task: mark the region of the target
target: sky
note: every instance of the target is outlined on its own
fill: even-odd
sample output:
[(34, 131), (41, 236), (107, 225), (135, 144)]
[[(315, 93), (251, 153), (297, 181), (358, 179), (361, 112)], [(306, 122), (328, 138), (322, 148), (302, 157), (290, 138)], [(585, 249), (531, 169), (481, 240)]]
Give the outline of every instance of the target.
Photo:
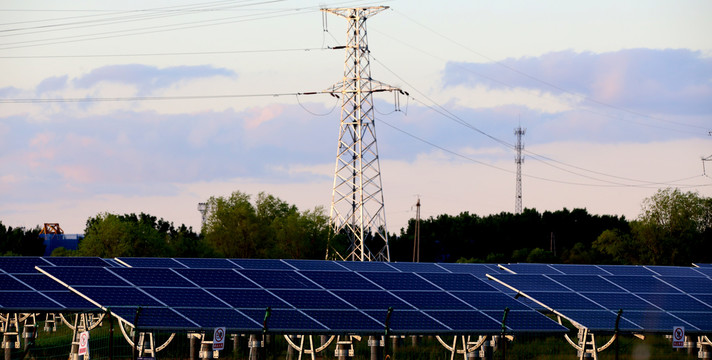
[(58, 222), (66, 233), (83, 233), (87, 219), (102, 213), (146, 213), (200, 230), (198, 203), (237, 191), (255, 195), (264, 191), (304, 210), (330, 206), (340, 118), (340, 100), (328, 95), (294, 95), (326, 89), (343, 78), (345, 50), (331, 48), (346, 44), (346, 20), (329, 13), (325, 17), (319, 8), (389, 6), (366, 21), (372, 78), (407, 91), (409, 95), (374, 94), (377, 138), (388, 232), (397, 234), (416, 213), (415, 203), (420, 199), (422, 218), (465, 212), (482, 216), (515, 210), (515, 127), (523, 127), (522, 204), (541, 212), (585, 207), (591, 214), (638, 218), (643, 200), (670, 186), (712, 197), (712, 163), (701, 160), (712, 155), (712, 70), (711, 1), (451, 1), (443, 5), (433, 1), (197, 1), (87, 1), (9, 0), (0, 5), (0, 222), (6, 226), (31, 228), (47, 222)]

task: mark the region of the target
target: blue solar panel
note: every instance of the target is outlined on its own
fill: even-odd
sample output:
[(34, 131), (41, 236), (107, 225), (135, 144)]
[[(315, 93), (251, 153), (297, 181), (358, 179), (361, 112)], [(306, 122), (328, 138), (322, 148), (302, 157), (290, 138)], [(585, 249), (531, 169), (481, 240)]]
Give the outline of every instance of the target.
[(469, 305), (449, 293), (441, 291), (392, 291), (393, 294), (419, 309), (424, 310), (447, 310), (462, 309), (462, 310), (473, 309)]
[(205, 328), (224, 327), (232, 329), (239, 329), (249, 331), (258, 331), (262, 329), (262, 324), (253, 320), (233, 309), (222, 308), (218, 309), (212, 309), (209, 311), (205, 311), (201, 309), (193, 308), (178, 308), (176, 311), (196, 323)]
[(33, 289), (38, 291), (61, 290), (66, 290), (66, 287), (65, 287), (54, 280), (40, 273), (34, 274), (21, 274), (13, 275), (16, 279), (22, 282)]
[(38, 273), (34, 266), (47, 266), (51, 264), (42, 258), (38, 257), (0, 257), (0, 269), (8, 273), (14, 274), (33, 273)]
[(642, 275), (647, 276), (654, 275), (654, 273), (642, 266), (617, 265), (598, 265), (598, 267), (614, 275)]
[(444, 273), (449, 271), (433, 263), (390, 263), (390, 265), (403, 272), (409, 272), (426, 273), (430, 272), (439, 273)]
[(453, 330), (466, 331), (473, 329), (477, 329), (477, 332), (488, 333), (498, 332), (501, 331), (501, 321), (499, 322), (486, 314), (478, 311), (427, 311), (426, 313), (441, 322), (445, 324)]
[(98, 267), (113, 266), (113, 265), (101, 258), (97, 257), (43, 257), (43, 259), (56, 266), (68, 266), (91, 267)]
[(236, 270), (263, 287), (274, 289), (317, 289), (320, 287), (293, 270), (283, 271), (285, 270)]
[(0, 287), (3, 291), (16, 290), (23, 290), (27, 291), (31, 290), (29, 287), (9, 275), (5, 274), (0, 274)]
[[(611, 331), (615, 328), (615, 324), (618, 313), (606, 310), (571, 310), (566, 312), (566, 317), (586, 327), (592, 331)], [(619, 330), (624, 331), (643, 331), (642, 327), (631, 322), (622, 317), (619, 322)]]
[(625, 311), (634, 310), (660, 310), (659, 308), (649, 303), (637, 296), (633, 294), (625, 292), (613, 293), (593, 293), (583, 292), (582, 295), (585, 296), (592, 301), (610, 310), (625, 309)]
[(347, 289), (375, 290), (380, 288), (379, 287), (356, 273), (348, 271), (300, 271), (301, 274), (325, 288), (330, 290)]
[[(690, 324), (699, 329), (703, 329), (704, 334), (710, 331), (707, 329), (712, 329), (712, 316), (709, 316), (709, 313), (691, 312), (672, 312), (671, 314), (675, 317), (681, 319), (686, 323)], [(685, 330), (688, 332), (694, 332), (696, 331), (691, 331), (687, 327)]]
[[(293, 333), (302, 333), (327, 332), (328, 328), (299, 311), (295, 310), (279, 309), (272, 309), (271, 314), (267, 322), (268, 329), (275, 331), (285, 331)], [(251, 319), (262, 325), (265, 317), (265, 310), (248, 310), (240, 311)]]
[(174, 271), (183, 276), (200, 287), (207, 288), (257, 288), (258, 286), (237, 272), (232, 270), (224, 269), (174, 269)]
[(34, 291), (2, 291), (0, 294), (0, 308), (5, 309), (61, 309), (62, 307), (60, 304), (51, 300), (47, 297), (40, 294)]
[(619, 292), (621, 288), (602, 277), (594, 275), (549, 275), (548, 277), (572, 290), (579, 292)]
[(706, 267), (712, 268), (712, 263), (694, 263), (693, 265), (697, 267), (704, 268), (708, 268)]
[(496, 278), (522, 292), (535, 291), (542, 291), (565, 292), (570, 291), (570, 290), (555, 282), (551, 279), (543, 275), (525, 274), (499, 274), (494, 275)]
[(413, 289), (428, 290), (436, 290), (438, 289), (428, 282), (413, 273), (378, 272), (363, 272), (361, 274), (376, 283), (383, 288), (391, 290), (409, 290)]
[[(394, 309), (390, 318), (390, 329), (395, 332), (399, 331), (404, 332), (416, 333), (420, 332), (424, 333), (429, 332), (442, 332), (450, 330), (447, 327), (430, 316), (419, 311), (411, 310), (404, 310)], [(370, 316), (385, 325), (385, 320), (387, 315), (387, 311), (366, 311)], [(381, 330), (385, 329), (381, 326)]]
[(176, 272), (171, 269), (157, 268), (112, 268), (111, 271), (120, 277), (138, 286), (172, 287), (196, 287)]
[(464, 301), (471, 306), (479, 310), (502, 310), (506, 307), (512, 310), (530, 310), (529, 307), (507, 295), (500, 292), (452, 292), (453, 295)]
[(695, 271), (701, 273), (710, 278), (712, 278), (712, 267), (698, 267), (700, 268), (695, 268)]
[(275, 309), (279, 308), (286, 309), (293, 308), (291, 306), (265, 290), (259, 289), (210, 289), (210, 292), (229, 304), (232, 307), (243, 309), (265, 309), (268, 307)]
[(162, 306), (162, 304), (139, 289), (132, 287), (107, 287), (85, 286), (75, 286), (72, 288), (98, 303), (104, 307), (131, 306), (135, 307), (142, 306)]
[(658, 275), (667, 276), (704, 276), (704, 275), (694, 270), (693, 268), (689, 267), (665, 266), (652, 266), (648, 265), (644, 267)]
[(140, 267), (163, 268), (173, 268), (186, 267), (174, 259), (170, 258), (131, 258), (121, 257), (116, 259), (117, 261), (130, 267)]
[(406, 309), (412, 309), (414, 308), (396, 297), (390, 293), (382, 291), (350, 290), (335, 290), (333, 293), (359, 309), (366, 310), (386, 310), (390, 307), (401, 310)]
[(195, 288), (190, 289), (180, 288), (156, 288), (146, 287), (142, 289), (163, 303), (170, 307), (195, 307), (214, 308), (227, 307), (227, 304), (201, 289)]
[(293, 270), (294, 268), (286, 263), (280, 260), (272, 259), (230, 259), (231, 262), (235, 263), (244, 269), (253, 269), (276, 270)]
[(499, 267), (495, 264), (471, 263), (438, 263), (439, 266), (444, 268), (453, 273), (467, 273), (472, 274), (481, 279), (486, 279), (486, 274), (502, 273), (506, 271), (497, 268)]
[[(159, 328), (172, 329), (179, 329), (184, 328), (186, 329), (200, 327), (200, 325), (179, 314), (175, 311), (168, 308), (142, 307), (139, 316), (137, 326), (144, 328), (161, 329)], [(130, 323), (134, 324), (136, 308), (127, 308), (118, 307), (110, 309), (112, 312)]]
[(272, 293), (281, 299), (299, 309), (353, 309), (353, 307), (344, 301), (324, 290), (273, 290)]
[(227, 259), (217, 258), (181, 258), (175, 260), (186, 267), (193, 269), (214, 269), (223, 268), (228, 269), (235, 268), (239, 268), (238, 264), (233, 263)]
[(610, 273), (595, 265), (585, 265), (563, 264), (551, 264), (550, 266), (564, 274), (571, 275), (610, 275)]
[[(558, 331), (559, 325), (552, 321), (542, 321), (545, 316), (537, 312), (517, 310), (509, 310), (506, 320), (506, 325), (509, 331), (524, 332), (551, 332)], [(499, 311), (486, 311), (485, 314), (500, 322), (503, 318), (503, 310)]]
[(308, 260), (282, 260), (298, 270), (331, 270), (335, 271), (344, 270), (344, 268), (334, 262), (330, 261)]
[(387, 263), (383, 262), (371, 262), (349, 261), (336, 261), (335, 263), (343, 267), (352, 271), (367, 272), (369, 271), (374, 272), (398, 272), (398, 270), (391, 266)]
[(384, 332), (384, 325), (361, 312), (356, 310), (304, 310), (305, 313), (320, 323), (324, 325), (333, 331), (338, 332), (351, 332), (355, 331), (380, 332)]
[(42, 293), (61, 305), (63, 308), (70, 310), (93, 309), (97, 307), (87, 300), (72, 292), (68, 290), (64, 290), (62, 291), (46, 291), (42, 292)]
[(506, 269), (511, 271), (517, 274), (535, 274), (539, 275), (554, 274), (563, 274), (562, 272), (547, 264), (523, 263), (517, 263), (513, 264), (499, 265)]
[(579, 294), (572, 292), (528, 292), (527, 294), (549, 307), (556, 310), (602, 310), (604, 309)]
[(670, 332), (673, 327), (683, 325), (686, 331), (698, 330), (690, 324), (684, 324), (682, 320), (678, 319), (667, 313), (662, 311), (624, 311), (622, 317), (648, 331), (655, 332)]
[(421, 273), (419, 275), (442, 289), (450, 291), (497, 291), (492, 286), (470, 274), (458, 273)]
[(605, 276), (603, 277), (618, 285), (630, 292), (638, 294), (641, 293), (679, 293), (681, 292), (659, 280), (651, 276)]
[(642, 293), (637, 295), (651, 303), (667, 311), (704, 311), (709, 312), (712, 316), (712, 308), (688, 295), (684, 294), (654, 294)]
[[(56, 267), (49, 266), (45, 267), (41, 267), (42, 271), (61, 280), (61, 281), (69, 286), (80, 286), (84, 285), (95, 286), (100, 286), (110, 284), (129, 285), (128, 283), (122, 282), (120, 278), (110, 272), (105, 268), (93, 268), (90, 270), (82, 270), (72, 267)], [(111, 268), (114, 269), (121, 269), (119, 268)]]

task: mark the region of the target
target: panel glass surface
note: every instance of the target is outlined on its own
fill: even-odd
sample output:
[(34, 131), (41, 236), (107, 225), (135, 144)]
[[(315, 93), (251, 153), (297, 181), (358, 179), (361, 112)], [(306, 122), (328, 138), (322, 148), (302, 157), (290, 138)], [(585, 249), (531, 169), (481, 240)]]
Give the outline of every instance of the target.
[(467, 273), (472, 274), (481, 279), (486, 279), (486, 274), (491, 272), (491, 274), (504, 272), (504, 270), (499, 269), (496, 264), (491, 264), (473, 263), (469, 264), (457, 263), (438, 263), (438, 266), (442, 267), (453, 273)]
[(59, 290), (67, 290), (64, 286), (52, 279), (41, 273), (34, 274), (21, 274), (13, 275), (16, 279), (26, 284), (33, 289), (38, 291)]
[(610, 273), (606, 271), (595, 265), (589, 265), (567, 264), (551, 264), (550, 266), (563, 273), (569, 275), (610, 275)]
[[(172, 329), (187, 329), (200, 327), (200, 325), (180, 315), (171, 309), (167, 308), (141, 307), (138, 319), (138, 327), (157, 329), (159, 328)], [(118, 307), (111, 309), (113, 313), (130, 323), (134, 324), (137, 308)]]
[(116, 258), (119, 262), (127, 265), (130, 267), (142, 267), (165, 268), (175, 268), (186, 267), (177, 261), (171, 258), (136, 258), (120, 257)]
[[(293, 333), (301, 333), (322, 332), (328, 329), (311, 318), (296, 310), (278, 309), (272, 309), (271, 314), (267, 322), (267, 328), (272, 331), (277, 331)], [(240, 310), (252, 320), (262, 324), (266, 313), (265, 309), (260, 310), (254, 309)]]
[(335, 261), (335, 263), (345, 268), (353, 271), (366, 272), (398, 272), (398, 270), (394, 268), (387, 263), (383, 262), (371, 262), (349, 261)]
[(230, 259), (231, 262), (235, 263), (244, 269), (253, 269), (276, 270), (293, 270), (294, 268), (284, 262), (280, 260), (274, 259)]
[(603, 277), (618, 285), (630, 292), (638, 294), (641, 293), (680, 293), (680, 291), (651, 276), (605, 276)]
[(212, 309), (209, 311), (205, 311), (201, 309), (189, 308), (177, 308), (176, 311), (181, 314), (187, 317), (202, 327), (210, 328), (219, 327), (225, 327), (229, 329), (242, 329), (252, 331), (260, 331), (262, 328), (262, 324), (253, 320), (233, 309), (219, 308), (221, 309)]
[[(537, 312), (530, 311), (514, 310), (510, 309), (505, 322), (509, 332), (549, 332), (560, 331), (561, 327), (558, 323), (551, 321), (546, 321), (550, 319)], [(501, 322), (504, 314), (503, 310), (499, 311), (487, 311), (484, 313), (496, 320)]]
[[(99, 286), (126, 286), (130, 284), (110, 272), (105, 268), (86, 268), (79, 270), (73, 267), (60, 267), (44, 266), (40, 268), (45, 272), (59, 279), (64, 283), (70, 286), (80, 286), (84, 285)], [(111, 268), (114, 269), (121, 269), (119, 268)]]
[(291, 306), (265, 290), (259, 289), (210, 289), (209, 292), (215, 295), (235, 308), (246, 309), (265, 309), (268, 307), (275, 309), (279, 308), (284, 309), (292, 308)]
[(2, 291), (23, 290), (27, 291), (32, 290), (27, 286), (16, 279), (7, 274), (0, 274), (0, 288)]
[(500, 292), (452, 292), (453, 295), (464, 301), (471, 306), (479, 310), (499, 310), (503, 311), (506, 306), (511, 310), (531, 310), (531, 308), (509, 296)]
[[(435, 332), (447, 331), (451, 330), (430, 316), (419, 311), (411, 310), (402, 310), (394, 309), (391, 315), (389, 327), (393, 331), (409, 332), (413, 333), (424, 332)], [(366, 311), (370, 316), (378, 321), (382, 324), (381, 331), (385, 330), (385, 322), (387, 315), (387, 311)]]
[(709, 312), (709, 315), (712, 316), (712, 308), (688, 295), (684, 294), (656, 294), (642, 293), (637, 295), (651, 303), (667, 311), (704, 311)]
[(235, 270), (264, 288), (275, 289), (319, 289), (319, 286), (303, 276), (298, 272), (294, 270)]
[(538, 291), (568, 292), (570, 290), (560, 285), (544, 275), (524, 274), (498, 274), (493, 277), (509, 285), (522, 292)]
[(649, 303), (637, 296), (633, 294), (625, 292), (613, 293), (594, 293), (582, 292), (581, 294), (596, 303), (610, 310), (616, 311), (619, 309), (624, 309), (624, 311), (635, 310), (659, 310), (661, 309)]
[(174, 271), (183, 276), (200, 287), (207, 288), (233, 288), (237, 289), (242, 288), (259, 288), (256, 284), (246, 278), (239, 273), (231, 269), (198, 269), (174, 269)]
[(187, 307), (214, 308), (227, 307), (227, 304), (212, 295), (201, 289), (195, 288), (157, 288), (145, 287), (142, 289), (163, 303), (170, 307)]
[(363, 272), (361, 274), (385, 289), (394, 290), (437, 290), (437, 288), (413, 273), (380, 272)]
[(295, 260), (289, 259), (284, 261), (295, 268), (299, 270), (321, 270), (344, 271), (343, 267), (331, 261), (317, 260)]
[(554, 268), (547, 264), (520, 263), (501, 265), (505, 268), (517, 274), (534, 274), (538, 275), (555, 274), (563, 274), (562, 272)]
[(390, 293), (383, 291), (350, 290), (349, 290), (336, 290), (332, 292), (337, 296), (343, 299), (357, 308), (363, 310), (381, 310), (385, 311), (390, 307), (400, 310), (409, 309), (413, 309), (413, 307), (399, 299)]
[(693, 277), (695, 278), (688, 277), (666, 276), (659, 276), (658, 278), (664, 282), (669, 284), (674, 287), (681, 290), (683, 292), (691, 294), (712, 294), (712, 279), (705, 277)]
[(360, 311), (354, 310), (304, 310), (306, 314), (333, 331), (340, 332), (358, 331), (375, 332), (383, 332), (385, 326)]
[(655, 266), (647, 265), (644, 267), (653, 272), (662, 276), (704, 276), (690, 267), (668, 266)]
[(30, 309), (34, 310), (47, 309), (62, 309), (61, 305), (51, 300), (47, 297), (34, 291), (0, 291), (0, 308), (5, 309)]
[(526, 294), (553, 309), (565, 311), (566, 310), (603, 310), (603, 308), (580, 295), (573, 292), (533, 292), (533, 291)]
[(186, 267), (193, 269), (218, 269), (222, 268), (224, 269), (239, 268), (238, 265), (231, 262), (227, 259), (217, 258), (181, 258), (176, 260)]
[(330, 290), (347, 289), (374, 290), (379, 289), (379, 287), (356, 273), (349, 271), (300, 271), (301, 274), (323, 287)]
[(426, 311), (426, 313), (454, 330), (465, 331), (470, 331), (486, 333), (495, 333), (501, 331), (501, 323), (479, 311)]
[(594, 275), (549, 275), (548, 277), (576, 292), (620, 292), (621, 288), (618, 286), (602, 277)]
[(43, 259), (56, 266), (68, 266), (91, 267), (104, 267), (111, 266), (113, 265), (101, 258), (97, 257), (43, 257)]
[(39, 257), (0, 257), (0, 269), (8, 273), (14, 274), (33, 273), (38, 273), (34, 266), (51, 266), (51, 264)]
[(449, 291), (497, 291), (492, 286), (470, 274), (458, 273), (420, 273), (419, 275), (442, 289)]
[(346, 302), (324, 290), (273, 290), (272, 293), (281, 299), (299, 309), (353, 309), (353, 307)]
[(403, 272), (409, 272), (426, 273), (430, 272), (439, 273), (445, 273), (449, 271), (433, 263), (397, 263), (390, 263), (390, 265)]
[[(689, 312), (672, 312), (671, 314), (676, 317), (681, 319), (687, 323), (692, 325), (701, 330), (702, 333), (708, 334), (712, 326), (712, 316), (709, 315), (709, 313)], [(686, 327), (685, 329), (687, 333), (696, 332)]]
[[(565, 313), (566, 317), (575, 321), (593, 331), (613, 331), (615, 328), (615, 324), (618, 313), (606, 310), (572, 310)], [(624, 331), (641, 331), (643, 328), (621, 317), (619, 324), (619, 330)]]
[(614, 275), (642, 275), (646, 276), (655, 275), (654, 273), (642, 266), (618, 265), (598, 265), (598, 267)]
[(685, 326), (686, 330), (692, 329), (686, 324), (681, 324), (681, 320), (676, 318), (669, 314), (661, 311), (624, 311), (622, 317), (640, 326), (648, 331), (665, 332), (670, 332), (673, 327), (682, 325)]
[(134, 307), (143, 306), (162, 306), (162, 304), (139, 289), (132, 287), (107, 287), (85, 286), (75, 286), (74, 289), (104, 307), (121, 307), (130, 306)]
[(142, 287), (146, 286), (161, 287), (196, 287), (171, 269), (161, 268), (112, 268), (110, 271), (135, 285)]
[(421, 310), (452, 310), (456, 309), (467, 310), (472, 310), (471, 306), (449, 293), (441, 291), (393, 291), (392, 293), (406, 302)]

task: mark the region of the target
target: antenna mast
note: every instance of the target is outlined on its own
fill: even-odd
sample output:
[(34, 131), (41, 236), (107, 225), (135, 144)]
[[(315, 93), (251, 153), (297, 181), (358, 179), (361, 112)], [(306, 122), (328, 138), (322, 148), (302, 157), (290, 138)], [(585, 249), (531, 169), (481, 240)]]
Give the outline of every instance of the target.
[[(370, 71), (370, 62), (366, 31), (366, 19), (388, 8), (384, 6), (375, 7), (320, 9), (344, 18), (348, 21), (346, 53), (343, 80), (331, 87), (326, 91), (340, 96), (342, 101), (340, 128), (337, 151), (330, 216), (330, 221), (336, 236), (345, 235), (348, 239), (348, 247), (345, 252), (339, 253), (330, 242), (327, 251), (327, 258), (360, 261), (390, 261), (384, 202), (374, 120), (373, 92), (393, 91), (402, 92), (398, 89), (372, 79)], [(366, 245), (367, 242), (378, 249), (374, 254)]]
[(522, 153), (524, 146), (522, 142), (522, 136), (526, 133), (526, 129), (521, 128), (521, 126), (519, 126), (515, 129), (514, 133), (517, 137), (515, 148), (516, 152), (515, 163), (517, 164), (516, 177), (516, 186), (515, 209), (515, 214), (522, 214), (522, 185), (521, 166), (524, 160)]

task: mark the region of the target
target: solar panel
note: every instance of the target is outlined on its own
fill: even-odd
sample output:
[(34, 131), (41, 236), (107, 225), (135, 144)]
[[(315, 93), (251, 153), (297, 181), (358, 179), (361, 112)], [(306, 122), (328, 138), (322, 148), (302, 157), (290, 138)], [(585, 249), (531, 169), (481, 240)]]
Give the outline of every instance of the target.
[(231, 262), (235, 263), (239, 266), (244, 269), (253, 269), (276, 270), (293, 270), (294, 268), (286, 263), (280, 260), (274, 259), (230, 259)]
[(448, 272), (447, 270), (434, 263), (399, 263), (390, 263), (390, 267), (391, 266), (403, 272), (416, 272), (421, 273), (432, 272), (439, 273)]
[[(248, 332), (259, 332), (268, 307), (272, 309), (267, 324), (270, 331), (278, 333), (312, 333), (327, 334), (356, 333), (381, 334), (385, 329), (384, 320), (389, 308), (394, 308), (392, 331), (403, 333), (485, 333), (501, 327), (499, 322), (482, 310), (502, 313), (505, 306), (511, 305), (519, 311), (528, 313), (527, 331), (554, 332), (567, 330), (551, 320), (496, 290), (469, 274), (393, 272), (355, 272), (324, 270), (199, 269), (175, 268), (92, 268), (88, 279), (79, 275), (74, 267), (40, 267), (43, 273), (65, 284), (103, 307), (110, 307), (121, 318), (132, 323), (136, 309), (141, 308), (138, 326), (172, 329), (201, 329), (213, 327), (221, 323), (230, 329)], [(333, 268), (312, 263), (282, 262), (295, 267), (313, 267)], [(525, 331), (510, 324), (511, 332)], [(452, 289), (482, 290), (478, 291), (445, 290)], [(154, 320), (154, 316), (165, 316)]]
[(47, 261), (43, 258), (39, 257), (0, 257), (0, 269), (7, 273), (14, 274), (31, 274), (36, 273), (35, 266), (42, 265), (53, 265)]
[(225, 269), (235, 268), (239, 268), (239, 266), (227, 259), (217, 258), (181, 258), (175, 260), (186, 267), (195, 269), (199, 268), (208, 269), (227, 268)]
[(694, 263), (692, 264), (696, 267), (705, 268), (709, 267), (712, 268), (712, 263)]
[(344, 268), (334, 262), (330, 261), (308, 260), (282, 260), (286, 263), (299, 270), (344, 270)]
[(366, 272), (372, 271), (373, 272), (397, 272), (400, 271), (388, 264), (390, 263), (380, 262), (371, 262), (349, 261), (336, 261), (336, 263), (345, 268), (353, 271)]
[(527, 263), (515, 263), (513, 264), (499, 265), (504, 269), (517, 274), (563, 274), (562, 272), (551, 266), (547, 264)]
[(610, 275), (610, 273), (599, 267), (595, 265), (589, 265), (567, 264), (551, 264), (550, 266), (564, 274), (571, 275)]
[(693, 268), (689, 267), (669, 266), (656, 266), (646, 265), (645, 268), (653, 272), (658, 275), (667, 276), (706, 276)]
[(115, 259), (115, 260), (124, 265), (130, 267), (149, 267), (166, 268), (183, 267), (187, 267), (176, 260), (171, 258), (137, 258), (119, 257)]
[[(712, 280), (706, 277), (694, 276), (672, 276), (652, 275), (652, 269), (642, 269), (648, 271), (649, 275), (569, 275), (495, 274), (489, 276), (506, 285), (574, 322), (592, 330), (612, 331), (616, 314), (619, 309), (623, 309), (622, 320), (626, 320), (625, 327), (631, 331), (669, 332), (672, 326), (684, 325), (691, 333), (711, 331), (711, 327), (705, 327), (706, 321), (685, 321), (692, 312), (702, 317), (712, 317), (712, 294), (708, 299), (707, 294), (684, 293), (681, 289), (703, 291), (708, 291), (712, 286)], [(675, 313), (684, 313), (686, 317), (676, 316)]]
[(453, 273), (468, 273), (474, 275), (479, 278), (486, 279), (486, 273), (503, 273), (504, 271), (499, 268), (496, 264), (472, 263), (438, 263), (437, 265)]

